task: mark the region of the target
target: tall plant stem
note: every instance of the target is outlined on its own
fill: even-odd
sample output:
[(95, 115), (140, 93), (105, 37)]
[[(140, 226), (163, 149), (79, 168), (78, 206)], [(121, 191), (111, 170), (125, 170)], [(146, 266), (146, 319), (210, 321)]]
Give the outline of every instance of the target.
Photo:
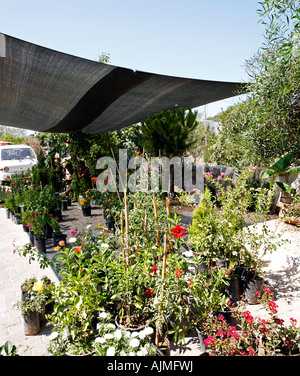
[(159, 312), (159, 317), (156, 323), (156, 334), (155, 343), (157, 347), (159, 347), (160, 337), (159, 331), (161, 324), (162, 320), (161, 318), (163, 314), (163, 306), (162, 301), (163, 303), (164, 287), (164, 283), (166, 276), (167, 255), (168, 241), (168, 233), (169, 232), (165, 231), (164, 238), (164, 243), (163, 260), (162, 277), (162, 281), (160, 297), (160, 302), (158, 310)]
[[(156, 243), (157, 248), (161, 247), (160, 246), (160, 237), (159, 226), (159, 222), (157, 206), (157, 202), (155, 196), (153, 196), (153, 200), (155, 216), (156, 224), (156, 232), (157, 236)], [(161, 261), (161, 257), (159, 254), (158, 260), (159, 258), (159, 262)]]
[(127, 196), (126, 189), (124, 189), (124, 194), (125, 212), (125, 241), (126, 259), (126, 263), (128, 266), (129, 262), (129, 214), (128, 201)]

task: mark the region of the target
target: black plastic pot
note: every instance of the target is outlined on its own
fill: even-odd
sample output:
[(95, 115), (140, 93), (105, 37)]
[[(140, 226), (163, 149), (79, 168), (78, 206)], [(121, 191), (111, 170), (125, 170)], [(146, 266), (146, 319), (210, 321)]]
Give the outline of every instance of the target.
[(235, 302), (237, 302), (240, 300), (243, 293), (243, 287), (242, 283), (241, 276), (240, 274), (234, 273), (231, 278), (229, 282), (229, 285), (225, 287), (226, 294), (229, 298)]
[(257, 292), (259, 292), (262, 296), (264, 285), (264, 279), (257, 276), (252, 272), (247, 272), (245, 277), (244, 296), (246, 301), (250, 304), (257, 304), (257, 297), (258, 299)]
[(91, 206), (87, 206), (89, 207), (82, 207), (82, 213), (84, 217), (91, 216)]
[(45, 253), (46, 253), (46, 240), (44, 236), (34, 235), (34, 241), (35, 247), (36, 247), (38, 251)]
[(54, 216), (55, 217), (59, 218), (58, 219), (58, 221), (62, 221), (62, 213), (61, 209), (55, 209), (57, 210), (53, 210), (52, 213)]
[(23, 228), (24, 232), (27, 232), (28, 234), (29, 230), (29, 229), (26, 224), (23, 223)]
[(29, 240), (32, 247), (34, 246), (34, 233), (31, 231), (28, 232), (29, 238)]
[(53, 229), (52, 228), (49, 224), (47, 224), (44, 226), (44, 230), (45, 236), (47, 239), (52, 238)]
[(68, 201), (66, 200), (62, 200), (61, 203), (61, 210), (64, 211), (68, 210)]

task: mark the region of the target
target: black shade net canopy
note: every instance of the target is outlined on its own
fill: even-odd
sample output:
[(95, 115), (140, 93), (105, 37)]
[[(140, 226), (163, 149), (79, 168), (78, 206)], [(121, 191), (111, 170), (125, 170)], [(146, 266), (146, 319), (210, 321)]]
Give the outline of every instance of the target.
[(195, 108), (212, 102), (239, 95), (245, 84), (184, 78), (148, 73), (97, 62), (77, 57), (40, 46), (0, 33), (0, 124), (42, 132), (66, 133), (86, 129), (88, 133), (98, 133), (115, 130), (140, 122), (150, 115), (163, 111), (181, 107), (188, 108)]

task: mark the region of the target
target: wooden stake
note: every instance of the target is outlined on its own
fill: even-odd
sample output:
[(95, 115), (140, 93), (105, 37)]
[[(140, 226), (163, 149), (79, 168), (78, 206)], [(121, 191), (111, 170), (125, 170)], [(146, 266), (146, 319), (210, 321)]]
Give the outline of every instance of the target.
[[(170, 206), (170, 202), (168, 197), (166, 197), (166, 209), (168, 218), (171, 218)], [(170, 246), (170, 250), (172, 253), (173, 249), (173, 244), (171, 241)], [(169, 223), (169, 231), (171, 237), (171, 223)]]
[[(164, 238), (164, 244), (163, 261), (162, 278), (163, 282), (165, 280), (166, 272), (167, 256), (168, 240), (168, 233), (169, 232), (165, 231)], [(162, 291), (163, 293), (163, 290)]]
[(157, 234), (156, 245), (158, 248), (160, 245), (160, 239), (159, 226), (159, 222), (157, 206), (157, 202), (155, 196), (153, 196), (154, 212), (155, 212), (156, 226), (157, 229), (156, 234)]
[(126, 262), (128, 265), (129, 261), (129, 216), (128, 201), (127, 196), (126, 189), (124, 189), (124, 194), (125, 212), (125, 240), (126, 258)]
[(126, 263), (126, 256), (125, 252), (124, 235), (124, 214), (122, 210), (120, 220), (121, 236), (122, 253), (122, 258), (125, 265)]
[[(134, 243), (136, 247), (136, 242), (137, 234), (136, 230), (134, 230)], [(133, 200), (134, 206), (134, 210), (136, 207), (136, 197), (134, 197)]]
[[(164, 238), (164, 245), (163, 260), (162, 279), (162, 283), (165, 281), (166, 275), (167, 255), (168, 241), (168, 233), (169, 232), (165, 231)], [(156, 332), (155, 343), (158, 348), (159, 346), (160, 339), (159, 330), (160, 324), (161, 322), (159, 318), (157, 321), (156, 328)], [(163, 285), (162, 285), (160, 297), (160, 302), (164, 301), (163, 300), (163, 295), (164, 291), (163, 289)], [(163, 314), (162, 309), (162, 303), (160, 303), (159, 308), (159, 316), (161, 316)]]
[(147, 226), (147, 205), (146, 203), (145, 211), (144, 226), (144, 231), (145, 231), (148, 242), (149, 242), (149, 238)]

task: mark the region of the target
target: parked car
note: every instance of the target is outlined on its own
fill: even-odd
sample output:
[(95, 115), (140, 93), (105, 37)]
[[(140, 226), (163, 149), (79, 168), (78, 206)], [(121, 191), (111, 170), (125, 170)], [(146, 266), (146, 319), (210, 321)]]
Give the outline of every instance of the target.
[(37, 157), (34, 151), (30, 146), (24, 145), (7, 145), (3, 146), (0, 146), (0, 183), (2, 184), (13, 176), (21, 172), (25, 172), (29, 170), (33, 166), (37, 163)]

